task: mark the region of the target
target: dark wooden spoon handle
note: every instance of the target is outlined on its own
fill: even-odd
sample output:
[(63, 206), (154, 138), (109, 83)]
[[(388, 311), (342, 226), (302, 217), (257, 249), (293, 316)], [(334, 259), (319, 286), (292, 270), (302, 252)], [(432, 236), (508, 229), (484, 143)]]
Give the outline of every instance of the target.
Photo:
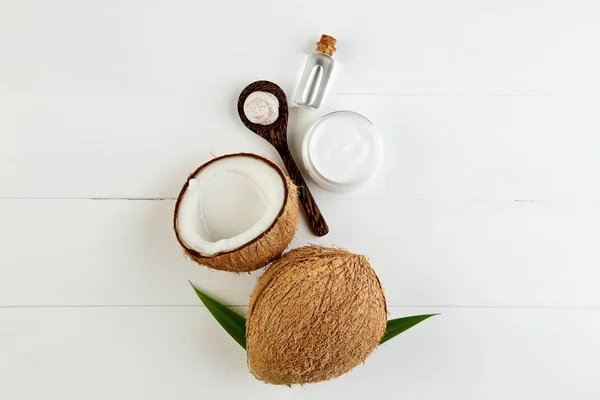
[(315, 235), (320, 237), (325, 235), (329, 232), (329, 228), (315, 201), (292, 156), (289, 149), (281, 149), (279, 153), (285, 165), (290, 177), (297, 187), (299, 195), (299, 200), (305, 212), (308, 221)]

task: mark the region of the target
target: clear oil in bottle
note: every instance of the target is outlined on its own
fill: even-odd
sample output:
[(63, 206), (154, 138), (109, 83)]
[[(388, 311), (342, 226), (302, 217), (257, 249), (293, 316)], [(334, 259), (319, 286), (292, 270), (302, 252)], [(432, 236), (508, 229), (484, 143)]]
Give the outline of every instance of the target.
[(335, 49), (336, 39), (327, 35), (322, 35), (320, 40), (317, 44), (316, 52), (309, 56), (300, 81), (294, 100), (297, 105), (313, 109), (319, 109), (334, 66), (333, 53), (337, 50)]

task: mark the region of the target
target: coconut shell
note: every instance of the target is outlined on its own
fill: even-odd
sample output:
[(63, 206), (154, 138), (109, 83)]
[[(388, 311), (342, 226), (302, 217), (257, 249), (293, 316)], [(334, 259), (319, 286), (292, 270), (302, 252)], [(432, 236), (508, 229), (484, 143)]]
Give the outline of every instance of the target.
[[(201, 166), (190, 174), (177, 199), (174, 214), (174, 230), (178, 241), (183, 248), (186, 255), (195, 262), (213, 269), (232, 272), (249, 272), (266, 266), (284, 252), (295, 235), (298, 223), (298, 195), (296, 186), (281, 170), (278, 166), (266, 159), (257, 155), (248, 153), (237, 153), (223, 156), (214, 159)], [(180, 237), (177, 228), (177, 218), (180, 202), (187, 188), (189, 180), (193, 178), (205, 167), (223, 158), (240, 156), (251, 157), (261, 160), (277, 171), (285, 183), (285, 196), (284, 203), (279, 214), (270, 227), (260, 235), (251, 241), (236, 249), (210, 256), (203, 255), (195, 250), (188, 247)]]
[(315, 246), (308, 246), (292, 250), (273, 263), (259, 280), (251, 295), (246, 326), (246, 337), (248, 364), (250, 370), (257, 379), (271, 384), (302, 384), (323, 381), (342, 375), (364, 361), (378, 344), (386, 329), (387, 311), (384, 294), (378, 278), (365, 257), (338, 249)]

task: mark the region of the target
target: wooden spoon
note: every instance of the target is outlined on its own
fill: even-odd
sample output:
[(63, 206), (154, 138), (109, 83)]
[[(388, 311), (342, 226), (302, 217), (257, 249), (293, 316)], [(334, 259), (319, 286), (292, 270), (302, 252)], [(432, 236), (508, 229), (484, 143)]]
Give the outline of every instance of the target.
[[(277, 85), (268, 81), (257, 81), (248, 85), (240, 94), (237, 107), (240, 118), (246, 127), (269, 142), (277, 151), (281, 157), (288, 172), (290, 177), (297, 187), (299, 192), (299, 199), (313, 232), (317, 236), (324, 236), (329, 232), (329, 228), (316, 203), (292, 156), (288, 146), (287, 139), (288, 108), (287, 99), (282, 89)], [(269, 125), (265, 125), (255, 124), (249, 121), (244, 112), (243, 108), (246, 98), (252, 93), (257, 91), (268, 92), (276, 96), (279, 102), (279, 115), (277, 120), (273, 123)]]

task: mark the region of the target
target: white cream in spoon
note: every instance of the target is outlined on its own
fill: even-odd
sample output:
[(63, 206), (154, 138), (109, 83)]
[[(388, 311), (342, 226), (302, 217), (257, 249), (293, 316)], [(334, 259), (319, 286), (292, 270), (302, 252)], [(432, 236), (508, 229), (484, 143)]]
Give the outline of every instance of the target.
[(261, 125), (269, 125), (273, 123), (278, 119), (279, 113), (279, 102), (276, 96), (271, 93), (259, 91), (256, 91), (247, 96), (243, 107), (245, 116), (247, 117), (250, 122)]

